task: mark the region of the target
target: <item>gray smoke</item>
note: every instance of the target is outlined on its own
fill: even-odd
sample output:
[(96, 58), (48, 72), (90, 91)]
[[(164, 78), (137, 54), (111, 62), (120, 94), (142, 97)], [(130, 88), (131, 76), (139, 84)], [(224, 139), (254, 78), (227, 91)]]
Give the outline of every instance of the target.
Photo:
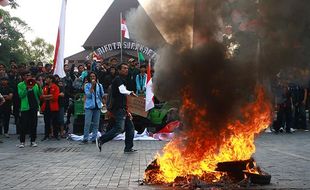
[[(254, 90), (256, 85), (272, 78), (281, 71), (281, 76), (287, 76), (287, 80), (299, 78), (299, 82), (305, 82), (305, 74), (304, 69), (309, 66), (309, 57), (308, 53), (310, 48), (309, 25), (310, 21), (308, 11), (310, 7), (310, 1), (304, 0), (284, 0), (280, 1), (274, 0), (193, 0), (163, 1), (154, 0), (146, 7), (146, 11), (168, 41), (168, 45), (157, 44), (147, 25), (143, 25), (142, 8), (132, 11), (127, 19), (129, 23), (139, 23), (139, 28), (134, 29), (136, 39), (150, 45), (155, 44), (162, 47), (158, 50), (160, 56), (156, 62), (155, 67), (154, 86), (155, 94), (159, 99), (168, 101), (178, 99), (182, 100), (183, 91), (190, 91), (190, 97), (195, 104), (208, 111), (206, 118), (200, 118), (210, 122), (210, 126), (218, 132), (229, 121), (238, 115), (239, 108), (247, 102), (251, 101), (254, 94)], [(233, 39), (221, 38), (226, 25), (232, 26)], [(228, 55), (227, 47), (230, 43), (238, 43), (240, 46), (232, 57)], [(184, 122), (190, 126), (192, 119), (190, 113), (184, 113), (189, 115)], [(238, 12), (242, 14), (233, 17), (231, 12)]]

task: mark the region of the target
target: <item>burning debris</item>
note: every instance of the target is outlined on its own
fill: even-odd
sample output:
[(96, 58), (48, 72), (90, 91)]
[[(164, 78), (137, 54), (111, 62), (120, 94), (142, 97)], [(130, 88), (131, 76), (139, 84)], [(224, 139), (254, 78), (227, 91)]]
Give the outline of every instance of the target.
[(192, 179), (198, 179), (208, 184), (229, 183), (227, 182), (238, 183), (246, 178), (244, 174), (255, 173), (264, 174), (256, 167), (254, 167), (254, 161), (250, 158), (255, 151), (254, 138), (261, 130), (267, 128), (270, 118), (270, 105), (265, 101), (262, 89), (258, 89), (256, 101), (247, 105), (241, 112), (243, 113), (242, 120), (232, 122), (227, 124), (226, 128), (222, 127), (220, 131), (208, 130), (208, 121), (203, 119), (207, 113), (203, 110), (199, 109), (199, 106), (193, 104), (191, 100), (183, 100), (184, 104), (182, 110), (192, 111), (193, 119), (191, 125), (197, 126), (197, 128), (183, 128), (175, 138), (164, 147), (162, 155), (158, 155), (155, 161), (146, 169), (145, 178), (146, 183), (154, 183), (158, 184), (169, 183), (175, 183)]
[[(274, 0), (179, 0), (177, 1), (151, 1), (147, 11), (164, 36), (170, 44), (161, 48), (158, 52), (160, 56), (156, 61), (153, 86), (155, 94), (159, 99), (167, 101), (177, 99), (182, 102), (180, 115), (183, 125), (173, 140), (164, 147), (162, 152), (146, 170), (145, 181), (151, 184), (175, 183), (182, 184), (200, 184), (217, 186), (222, 184), (239, 185), (244, 182), (248, 182), (264, 184), (270, 183), (271, 176), (259, 169), (251, 158), (255, 151), (254, 138), (270, 125), (272, 111), (269, 94), (269, 81), (280, 71), (289, 71), (294, 70), (296, 74), (305, 67), (309, 67), (309, 57), (308, 53), (310, 48), (309, 37), (304, 33), (309, 33), (310, 19), (308, 13), (310, 2), (306, 0), (295, 1), (291, 0), (278, 1)], [(136, 34), (137, 40), (147, 43), (147, 39), (152, 39), (152, 33), (143, 28), (143, 18), (139, 17), (139, 9), (129, 14), (128, 23), (140, 23), (140, 28), (130, 30)], [(150, 43), (156, 43), (155, 39)]]
[[(254, 184), (265, 185), (270, 183), (271, 177), (268, 173), (264, 172), (258, 167), (257, 168), (256, 163), (252, 157), (251, 159), (242, 161), (223, 162), (219, 162), (217, 165), (216, 171), (212, 172), (205, 172), (200, 176), (190, 175), (179, 177), (181, 176), (176, 177), (174, 181), (169, 183), (172, 186), (178, 186), (184, 188), (184, 187), (192, 189), (197, 188), (209, 188), (213, 187), (229, 189), (236, 189), (242, 187), (249, 187), (250, 183)], [(160, 167), (155, 159), (145, 170), (145, 182), (149, 184), (163, 184), (163, 181), (157, 181), (157, 177), (160, 172)]]

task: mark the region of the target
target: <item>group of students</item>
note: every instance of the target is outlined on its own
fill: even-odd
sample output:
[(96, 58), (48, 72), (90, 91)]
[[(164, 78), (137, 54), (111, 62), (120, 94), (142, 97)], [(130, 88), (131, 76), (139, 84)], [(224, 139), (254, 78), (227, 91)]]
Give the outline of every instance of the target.
[[(142, 95), (145, 94), (146, 78), (146, 65), (140, 65), (138, 66), (133, 58), (129, 59), (127, 63), (120, 63), (114, 58), (109, 64), (92, 62), (86, 62), (85, 65), (79, 65), (76, 72), (74, 64), (70, 69), (66, 63), (64, 67), (66, 75), (62, 80), (57, 75), (53, 75), (49, 63), (44, 67), (41, 65), (30, 65), (30, 67), (23, 67), (15, 75), (14, 84), (7, 74), (5, 77), (0, 76), (1, 81), (0, 93), (3, 95), (0, 99), (0, 108), (1, 113), (8, 113), (8, 117), (0, 117), (1, 122), (4, 127), (4, 132), (8, 137), (8, 130), (12, 104), (14, 98), (18, 100), (18, 116), (15, 120), (20, 141), (19, 148), (25, 147), (26, 134), (30, 134), (30, 146), (35, 147), (36, 145), (37, 134), (38, 110), (44, 115), (45, 131), (43, 141), (52, 138), (59, 139), (59, 137), (64, 137), (66, 125), (70, 119), (72, 112), (72, 104), (69, 106), (68, 99), (73, 97), (75, 92), (84, 93), (85, 107), (84, 139), (81, 144), (85, 144), (89, 141), (96, 142), (99, 149), (106, 142), (112, 139), (121, 132), (126, 131), (125, 152), (132, 152), (134, 129), (131, 115), (127, 110), (126, 95), (136, 96), (136, 94)], [(106, 101), (104, 94), (111, 88), (111, 96), (113, 100), (113, 106), (109, 105), (109, 115), (114, 119), (112, 130), (109, 131), (99, 139), (96, 139), (101, 115), (100, 110), (104, 105)], [(67, 113), (67, 122), (64, 122), (65, 113)], [(93, 136), (88, 136), (91, 128)], [(0, 75), (3, 69), (0, 68)], [(9, 110), (1, 111), (6, 108)]]

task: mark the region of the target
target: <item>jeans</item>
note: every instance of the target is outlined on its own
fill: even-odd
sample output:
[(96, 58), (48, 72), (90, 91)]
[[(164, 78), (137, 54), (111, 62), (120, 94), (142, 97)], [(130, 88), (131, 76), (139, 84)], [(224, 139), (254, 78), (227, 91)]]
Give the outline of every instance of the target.
[(99, 124), (101, 111), (99, 110), (101, 109), (85, 109), (85, 115), (84, 130), (84, 134), (83, 141), (88, 141), (89, 137), (89, 133), (91, 126), (92, 128), (92, 134), (91, 141), (95, 141), (97, 136)]
[(134, 131), (134, 125), (132, 121), (127, 115), (126, 111), (123, 109), (119, 109), (115, 111), (114, 110), (113, 114), (115, 117), (115, 125), (112, 127), (113, 128), (99, 138), (101, 139), (99, 139), (101, 143), (105, 143), (111, 140), (119, 134), (123, 132), (125, 129), (125, 150), (129, 150), (132, 149), (133, 145)]

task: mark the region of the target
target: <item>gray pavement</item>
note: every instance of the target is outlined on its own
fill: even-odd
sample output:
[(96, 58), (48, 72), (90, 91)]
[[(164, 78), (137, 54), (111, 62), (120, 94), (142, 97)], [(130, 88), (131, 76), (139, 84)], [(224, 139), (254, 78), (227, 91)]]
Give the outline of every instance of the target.
[[(53, 140), (42, 142), (38, 141), (39, 147), (30, 147), (28, 143), (24, 149), (17, 148), (18, 141), (16, 135), (12, 135), (9, 139), (2, 137), (1, 138), (4, 143), (0, 143), (0, 189), (110, 189), (166, 189), (169, 187), (163, 186), (157, 186), (139, 185), (138, 180), (143, 179), (144, 170), (153, 159), (156, 153), (161, 150), (165, 142), (155, 141), (134, 141), (135, 148), (139, 150), (137, 154), (123, 154), (124, 141), (112, 141), (104, 144), (102, 152), (100, 154), (94, 144), (81, 145), (77, 142), (69, 141), (63, 139), (59, 141)], [(256, 140), (257, 150), (255, 156), (256, 161), (261, 168), (272, 175), (272, 184), (265, 186), (252, 187), (249, 189), (310, 189), (310, 132), (304, 132), (298, 131), (293, 134), (280, 134), (264, 133)], [(39, 126), (39, 132), (42, 126)]]

